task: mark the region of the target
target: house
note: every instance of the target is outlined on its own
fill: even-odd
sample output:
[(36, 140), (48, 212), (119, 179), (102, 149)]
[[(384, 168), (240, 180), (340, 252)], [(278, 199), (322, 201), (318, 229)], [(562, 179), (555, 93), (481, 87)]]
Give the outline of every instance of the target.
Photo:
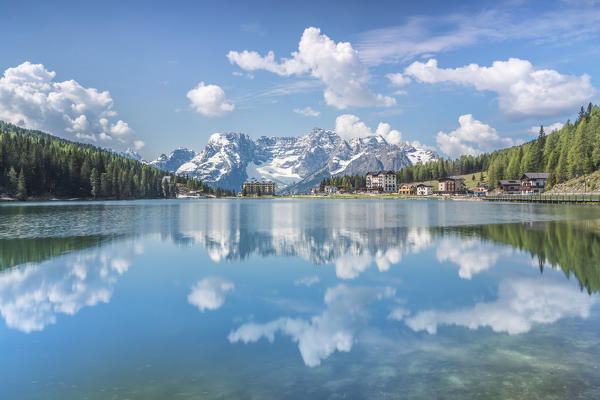
[(414, 185), (403, 183), (398, 186), (398, 194), (403, 195), (414, 195), (416, 192), (416, 188)]
[(449, 177), (442, 178), (438, 180), (438, 191), (444, 193), (454, 193), (452, 194), (461, 193), (465, 193), (464, 178), (456, 176), (451, 176)]
[(388, 193), (396, 192), (397, 188), (396, 177), (396, 173), (393, 171), (381, 171), (377, 172), (368, 172), (366, 175), (366, 187), (368, 191), (376, 191)]
[(328, 195), (335, 194), (338, 192), (338, 188), (335, 186), (330, 185), (326, 185), (325, 187), (324, 185), (324, 193)]
[(521, 194), (525, 195), (536, 194), (541, 194), (544, 190), (544, 188), (551, 173), (541, 172), (543, 173), (526, 172), (521, 176), (520, 181), (520, 188)]
[(311, 195), (318, 195), (320, 192), (321, 194), (320, 187), (315, 187), (311, 189)]
[(481, 185), (473, 189), (473, 192), (475, 196), (480, 197), (486, 197), (488, 192), (488, 188), (487, 185)]
[(420, 196), (428, 196), (433, 195), (433, 187), (432, 185), (424, 184), (420, 184), (416, 186), (416, 194)]
[(273, 196), (275, 193), (275, 183), (270, 181), (251, 181), (247, 182), (244, 182), (242, 192), (244, 196), (257, 196), (268, 195)]
[(517, 180), (500, 180), (499, 183), (499, 188), (502, 192), (504, 194), (519, 194), (520, 192), (521, 181)]

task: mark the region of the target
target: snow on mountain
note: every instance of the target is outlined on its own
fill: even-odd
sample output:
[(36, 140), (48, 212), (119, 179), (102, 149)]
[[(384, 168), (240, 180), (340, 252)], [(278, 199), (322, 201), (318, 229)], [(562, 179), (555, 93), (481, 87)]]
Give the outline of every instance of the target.
[(131, 148), (127, 148), (124, 152), (117, 152), (118, 155), (138, 161), (142, 161), (142, 157), (136, 151)]
[(437, 154), (430, 150), (419, 149), (409, 144), (393, 145), (380, 136), (357, 138), (347, 141), (338, 136), (335, 132), (314, 128), (309, 134), (298, 137), (261, 137), (254, 141), (247, 135), (240, 133), (216, 133), (211, 136), (205, 148), (198, 154), (186, 149), (175, 150), (168, 156), (163, 155), (148, 164), (179, 174), (184, 174), (227, 189), (240, 190), (243, 182), (250, 179), (275, 181), (278, 192), (300, 192), (308, 190), (325, 177), (348, 174), (363, 174), (370, 170), (391, 169), (397, 170), (404, 166), (437, 159)]
[(170, 172), (175, 173), (180, 166), (189, 161), (196, 156), (195, 152), (186, 148), (179, 148), (172, 151), (168, 156), (165, 154), (161, 154), (158, 158), (154, 160), (149, 162), (148, 165), (166, 171)]

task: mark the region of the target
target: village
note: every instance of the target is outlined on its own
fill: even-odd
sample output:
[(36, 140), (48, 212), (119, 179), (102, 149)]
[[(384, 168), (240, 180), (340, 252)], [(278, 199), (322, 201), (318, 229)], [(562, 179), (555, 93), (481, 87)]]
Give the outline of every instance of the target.
[[(368, 172), (365, 176), (365, 187), (360, 189), (348, 189), (341, 186), (327, 185), (311, 188), (310, 195), (316, 197), (321, 197), (339, 195), (395, 195), (411, 197), (463, 197), (482, 198), (487, 196), (490, 191), (487, 183), (479, 183), (474, 187), (468, 188), (465, 182), (465, 178), (460, 176), (449, 176), (437, 180), (437, 188), (431, 183), (398, 183), (396, 171), (386, 171)], [(539, 195), (544, 191), (550, 174), (545, 172), (526, 172), (517, 180), (500, 180), (493, 194), (510, 195)], [(242, 191), (238, 193), (238, 197), (271, 197), (275, 195), (276, 189), (276, 183), (269, 181), (253, 181), (244, 182)]]
[[(379, 171), (366, 173), (366, 188), (349, 192), (361, 194), (397, 194), (403, 196), (416, 196), (420, 197), (445, 196), (476, 197), (487, 197), (489, 190), (488, 183), (481, 183), (474, 187), (469, 189), (465, 183), (465, 178), (460, 176), (449, 176), (437, 180), (437, 189), (430, 183), (397, 183), (397, 174), (393, 171)], [(532, 173), (528, 172), (523, 174), (519, 180), (499, 180), (495, 194), (510, 195), (538, 195), (544, 192), (550, 173)], [(322, 188), (316, 187), (311, 190), (311, 196), (323, 196), (350, 193), (342, 187), (327, 185)]]

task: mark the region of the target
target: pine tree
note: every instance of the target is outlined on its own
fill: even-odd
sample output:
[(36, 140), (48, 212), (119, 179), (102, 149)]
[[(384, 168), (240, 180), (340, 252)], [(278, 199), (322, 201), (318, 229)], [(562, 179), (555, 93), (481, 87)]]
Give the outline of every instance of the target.
[(26, 200), (27, 196), (27, 191), (25, 177), (23, 169), (21, 169), (18, 177), (17, 184), (17, 191), (16, 195), (17, 199), (22, 200)]
[(100, 177), (96, 168), (93, 168), (90, 174), (90, 181), (91, 193), (94, 198), (96, 198), (100, 196), (101, 192), (101, 184)]
[(15, 167), (11, 167), (8, 174), (9, 182), (9, 192), (12, 194), (16, 193), (17, 189), (18, 176), (14, 168)]

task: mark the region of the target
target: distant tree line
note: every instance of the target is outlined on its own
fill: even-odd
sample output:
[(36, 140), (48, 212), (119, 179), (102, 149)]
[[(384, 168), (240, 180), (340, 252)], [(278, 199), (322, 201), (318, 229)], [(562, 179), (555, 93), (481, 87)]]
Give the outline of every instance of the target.
[(233, 195), (230, 191), (212, 188), (196, 180), (168, 173), (92, 145), (78, 143), (63, 139), (38, 131), (28, 130), (0, 121), (0, 193), (6, 193), (23, 201), (29, 197), (40, 198), (54, 197), (61, 198), (131, 199), (140, 198), (163, 198), (174, 197), (180, 187), (218, 195)]
[(363, 175), (346, 175), (342, 176), (334, 177), (327, 178), (321, 181), (320, 186), (320, 191), (323, 191), (325, 186), (329, 186), (342, 187), (347, 191), (352, 190), (362, 189), (366, 187), (366, 177)]
[[(587, 108), (581, 107), (576, 121), (572, 124), (569, 120), (562, 128), (547, 135), (542, 125), (537, 138), (524, 144), (476, 156), (464, 155), (454, 160), (444, 159), (405, 167), (397, 171), (397, 181), (405, 183), (418, 182), (438, 179), (447, 176), (479, 173), (479, 179), (483, 181), (483, 172), (487, 172), (486, 176), (491, 189), (495, 188), (501, 179), (518, 179), (524, 172), (551, 172), (549, 186), (592, 172), (600, 168), (600, 106), (589, 104)], [(321, 187), (332, 182), (338, 186), (337, 182), (343, 181), (346, 176), (326, 179), (321, 183)], [(348, 176), (350, 182), (354, 184), (355, 176)], [(353, 184), (353, 188), (361, 187)]]

